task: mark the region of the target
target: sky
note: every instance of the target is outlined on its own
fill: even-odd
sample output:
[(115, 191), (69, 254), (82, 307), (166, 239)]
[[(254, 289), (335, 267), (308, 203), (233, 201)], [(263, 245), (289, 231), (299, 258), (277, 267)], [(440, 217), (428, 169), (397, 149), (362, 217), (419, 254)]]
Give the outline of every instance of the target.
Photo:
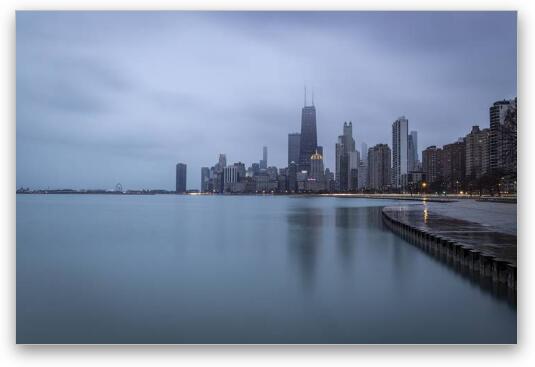
[(25, 12), (18, 11), (16, 18), (16, 150), (17, 187), (113, 189), (118, 182), (126, 189), (175, 189), (175, 163), (187, 163), (188, 189), (199, 189), (201, 166), (214, 166), (220, 153), (226, 153), (228, 163), (243, 162), (248, 166), (262, 158), (262, 146), (268, 146), (268, 166), (287, 166), (287, 134), (300, 131), (301, 109), (304, 103), (304, 85), (313, 96), (317, 114), (318, 144), (324, 146), (324, 166), (334, 169), (334, 147), (345, 121), (352, 121), (358, 150), (364, 141), (369, 147), (379, 143), (392, 144), (391, 124), (400, 116), (408, 117), (410, 130), (417, 130), (419, 157), (426, 146), (448, 144), (467, 134), (475, 124), (488, 128), (490, 106), (494, 101), (516, 97), (517, 90), (517, 33), (515, 12)]

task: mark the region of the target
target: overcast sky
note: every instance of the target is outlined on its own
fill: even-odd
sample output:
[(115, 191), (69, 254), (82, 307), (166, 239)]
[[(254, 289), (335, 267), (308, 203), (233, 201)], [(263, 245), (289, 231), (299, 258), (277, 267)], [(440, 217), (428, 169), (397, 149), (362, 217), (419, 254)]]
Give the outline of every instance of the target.
[(299, 131), (304, 84), (315, 93), (319, 145), (324, 146), (325, 167), (334, 168), (334, 145), (345, 121), (352, 121), (358, 150), (362, 144), (391, 143), (391, 124), (398, 116), (405, 115), (409, 121), (409, 130), (418, 130), (419, 156), (426, 146), (447, 144), (468, 133), (472, 125), (489, 126), (489, 105), (495, 101), (516, 96), (516, 12), (430, 13), (426, 12), (379, 13), (357, 12), (223, 13), (173, 12), (17, 12), (17, 108), (17, 186), (36, 188), (113, 188), (119, 181), (125, 189), (146, 188), (174, 189), (176, 162), (188, 164), (188, 189), (200, 187), (200, 166), (213, 166), (220, 153), (226, 153), (228, 163), (241, 161), (248, 165), (261, 159), (263, 144), (269, 147), (268, 164), (283, 168), (287, 161), (287, 133)]

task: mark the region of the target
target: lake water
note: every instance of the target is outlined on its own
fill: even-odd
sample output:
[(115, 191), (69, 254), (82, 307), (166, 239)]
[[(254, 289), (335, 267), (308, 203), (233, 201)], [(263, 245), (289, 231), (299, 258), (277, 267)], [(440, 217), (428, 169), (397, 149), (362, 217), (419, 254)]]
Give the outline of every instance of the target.
[(396, 202), (383, 200), (261, 196), (211, 196), (17, 195), (17, 343), (516, 343), (516, 305), (494, 295), (389, 231), (382, 223), (380, 207)]

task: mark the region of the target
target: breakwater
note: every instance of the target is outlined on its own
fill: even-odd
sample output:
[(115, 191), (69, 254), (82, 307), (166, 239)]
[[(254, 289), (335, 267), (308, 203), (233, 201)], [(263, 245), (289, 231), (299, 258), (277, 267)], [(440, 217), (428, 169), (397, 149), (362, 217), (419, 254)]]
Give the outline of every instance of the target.
[(491, 228), (475, 223), (432, 214), (424, 206), (418, 205), (413, 206), (385, 207), (382, 212), (384, 222), (391, 230), (436, 258), (443, 260), (458, 270), (476, 275), (483, 282), (490, 282), (505, 286), (516, 293), (517, 281), (516, 254), (516, 236), (496, 232)]

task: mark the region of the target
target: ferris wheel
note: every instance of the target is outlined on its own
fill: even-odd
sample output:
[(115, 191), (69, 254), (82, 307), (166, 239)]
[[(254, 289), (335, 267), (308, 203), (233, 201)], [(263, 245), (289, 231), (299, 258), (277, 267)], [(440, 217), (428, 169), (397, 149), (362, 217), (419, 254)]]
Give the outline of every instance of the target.
[(121, 193), (123, 192), (123, 188), (121, 184), (122, 183), (117, 183), (115, 186), (115, 191), (117, 192), (121, 192)]

